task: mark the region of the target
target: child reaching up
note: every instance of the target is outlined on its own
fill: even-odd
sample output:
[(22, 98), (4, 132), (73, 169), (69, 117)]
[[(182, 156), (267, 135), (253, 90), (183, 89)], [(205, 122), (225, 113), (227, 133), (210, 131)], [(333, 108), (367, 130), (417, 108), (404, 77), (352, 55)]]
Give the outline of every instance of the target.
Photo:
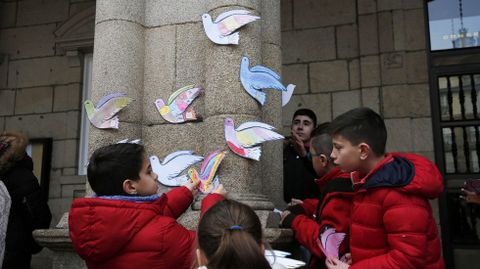
[[(196, 234), (177, 223), (176, 219), (187, 210), (193, 199), (198, 183), (188, 183), (181, 187), (176, 188), (164, 194), (157, 194), (158, 188), (157, 175), (153, 172), (148, 158), (142, 145), (125, 143), (106, 146), (98, 149), (91, 156), (87, 171), (88, 182), (98, 197), (92, 198), (81, 198), (74, 201), (70, 210), (69, 221), (70, 236), (75, 250), (86, 262), (88, 268), (181, 268), (190, 269), (193, 257)], [(221, 185), (215, 193), (206, 196), (203, 203), (212, 204), (217, 200), (223, 199), (224, 190)]]

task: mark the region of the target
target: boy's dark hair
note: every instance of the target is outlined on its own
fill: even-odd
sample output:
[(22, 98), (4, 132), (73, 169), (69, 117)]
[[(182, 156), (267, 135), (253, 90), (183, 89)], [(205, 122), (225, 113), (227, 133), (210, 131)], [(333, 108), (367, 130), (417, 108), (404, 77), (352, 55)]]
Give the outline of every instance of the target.
[(327, 156), (327, 158), (330, 158), (330, 153), (332, 152), (333, 146), (331, 136), (329, 132), (330, 124), (330, 122), (326, 122), (321, 124), (312, 132), (311, 145), (317, 154), (323, 154)]
[(331, 136), (340, 135), (347, 140), (353, 145), (357, 145), (363, 142), (369, 145), (373, 152), (378, 156), (383, 155), (385, 152), (387, 133), (384, 121), (381, 116), (369, 108), (363, 107), (359, 108), (355, 108), (340, 115), (332, 121), (330, 128)]
[(138, 180), (139, 178), (139, 174), (142, 168), (143, 161), (145, 156), (145, 150), (142, 145), (126, 143), (122, 143), (118, 144), (114, 144), (99, 148), (94, 152), (90, 158), (87, 170), (87, 175), (88, 181), (92, 189), (98, 196), (113, 195), (128, 195), (123, 189), (123, 183), (125, 179)]
[(306, 116), (310, 118), (313, 122), (313, 125), (316, 126), (317, 122), (317, 118), (315, 114), (312, 110), (304, 108), (296, 110), (292, 118), (292, 122), (295, 117), (300, 115), (302, 116)]

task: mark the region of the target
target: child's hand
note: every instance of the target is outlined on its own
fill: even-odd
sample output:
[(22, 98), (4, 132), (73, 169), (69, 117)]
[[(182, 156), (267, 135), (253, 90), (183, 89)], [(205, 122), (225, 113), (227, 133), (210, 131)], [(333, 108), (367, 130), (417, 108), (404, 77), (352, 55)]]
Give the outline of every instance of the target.
[(292, 213), (288, 210), (284, 210), (281, 215), (280, 224), (280, 226), (283, 226), (283, 222), (288, 215)]
[(219, 184), (218, 187), (211, 193), (215, 193), (224, 196), (222, 197), (226, 197), (228, 193), (228, 191), (224, 188), (223, 184)]
[(298, 199), (292, 198), (291, 197), (291, 202), (287, 205), (292, 206), (300, 204), (303, 204), (303, 201)]
[(347, 253), (341, 257), (340, 261), (341, 261), (349, 265), (352, 265), (352, 260), (351, 253)]
[(328, 269), (347, 269), (351, 266), (348, 264), (343, 262), (336, 258), (332, 257), (327, 257), (325, 263)]
[(191, 191), (194, 196), (198, 193), (198, 186), (200, 183), (200, 181), (194, 181), (190, 180), (188, 181), (181, 186), (183, 186), (187, 188)]

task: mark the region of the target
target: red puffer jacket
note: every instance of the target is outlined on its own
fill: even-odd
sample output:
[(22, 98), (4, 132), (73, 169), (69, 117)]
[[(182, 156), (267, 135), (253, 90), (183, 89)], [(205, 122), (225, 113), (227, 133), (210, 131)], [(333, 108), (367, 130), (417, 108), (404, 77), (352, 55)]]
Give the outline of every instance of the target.
[(342, 232), (347, 234), (339, 249), (340, 256), (348, 252), (348, 236), (350, 224), (350, 211), (352, 202), (353, 190), (352, 183), (349, 174), (341, 172), (340, 168), (334, 168), (320, 179), (315, 181), (321, 188), (321, 193), (319, 199), (304, 199), (302, 206), (306, 215), (300, 214), (294, 216), (291, 222), (291, 228), (294, 232), (296, 240), (302, 245), (306, 247), (312, 254), (312, 258), (309, 264), (309, 268), (325, 268), (325, 256), (318, 245), (317, 240), (323, 227), (328, 226), (335, 228), (337, 232)]
[(356, 191), (353, 202), (350, 237), (350, 247), (353, 263), (350, 269), (364, 268), (379, 269), (409, 269), (444, 269), (444, 264), (441, 254), (441, 248), (436, 223), (428, 199), (436, 199), (443, 190), (442, 177), (435, 165), (425, 158), (412, 154), (401, 154), (390, 154), (366, 176), (360, 179), (356, 173), (352, 173), (352, 178)]
[[(189, 231), (175, 221), (189, 206), (193, 198), (191, 192), (185, 187), (178, 187), (152, 201), (140, 202), (99, 198), (81, 198), (74, 201), (69, 214), (69, 223), (70, 235), (74, 247), (77, 252), (86, 262), (88, 268), (114, 268), (118, 269), (127, 268), (191, 268), (196, 235), (194, 231)], [(224, 198), (217, 194), (211, 194), (204, 198), (205, 204), (215, 204), (210, 200), (220, 200)], [(209, 208), (202, 205), (202, 210)]]

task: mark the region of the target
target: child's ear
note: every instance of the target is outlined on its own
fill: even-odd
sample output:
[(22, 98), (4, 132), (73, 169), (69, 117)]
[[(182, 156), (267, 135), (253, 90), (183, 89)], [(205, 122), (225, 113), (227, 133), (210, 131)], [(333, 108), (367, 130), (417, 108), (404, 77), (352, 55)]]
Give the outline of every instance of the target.
[(327, 167), (329, 162), (329, 158), (324, 154), (321, 154), (319, 157), (321, 161), (322, 166), (323, 168)]
[(136, 182), (132, 180), (128, 179), (125, 179), (123, 183), (123, 189), (125, 193), (132, 195), (136, 195), (137, 193), (136, 186)]
[(358, 145), (360, 152), (360, 158), (361, 160), (365, 160), (369, 157), (371, 153), (371, 149), (369, 145), (365, 143), (361, 143)]

